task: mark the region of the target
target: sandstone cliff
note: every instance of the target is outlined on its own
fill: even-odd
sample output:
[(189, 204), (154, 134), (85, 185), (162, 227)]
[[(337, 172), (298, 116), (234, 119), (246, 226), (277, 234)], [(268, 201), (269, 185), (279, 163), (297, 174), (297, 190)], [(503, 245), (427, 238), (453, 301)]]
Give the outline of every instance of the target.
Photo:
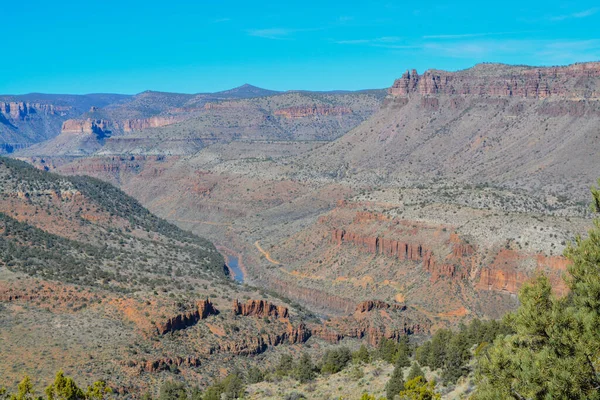
[(287, 319), (289, 316), (289, 312), (287, 307), (274, 305), (264, 300), (248, 300), (245, 304), (241, 303), (236, 299), (233, 303), (233, 311), (234, 315), (262, 317), (272, 317), (280, 319)]

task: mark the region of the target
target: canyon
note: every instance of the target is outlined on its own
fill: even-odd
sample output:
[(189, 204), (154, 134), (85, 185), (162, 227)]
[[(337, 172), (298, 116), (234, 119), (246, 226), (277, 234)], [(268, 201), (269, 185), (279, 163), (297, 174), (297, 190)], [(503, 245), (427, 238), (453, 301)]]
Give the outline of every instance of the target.
[[(589, 188), (600, 175), (598, 166), (600, 113), (600, 63), (585, 63), (551, 68), (482, 64), (460, 71), (407, 71), (386, 90), (351, 92), (271, 92), (248, 86), (228, 93), (192, 95), (146, 92), (110, 103), (67, 109), (37, 107), (36, 116), (22, 116), (18, 108), (4, 106), (3, 119), (30, 123), (47, 111), (58, 128), (48, 140), (31, 143), (11, 155), (44, 171), (68, 176), (88, 175), (113, 184), (160, 217), (182, 229), (210, 240), (224, 254), (236, 257), (243, 271), (243, 282), (194, 274), (189, 260), (174, 255), (167, 239), (157, 236), (168, 251), (169, 269), (160, 264), (154, 250), (144, 250), (146, 262), (137, 256), (121, 285), (145, 288), (137, 294), (110, 295), (110, 284), (101, 287), (108, 299), (86, 309), (123, 328), (122, 349), (131, 345), (112, 366), (134, 378), (119, 383), (133, 391), (152, 379), (180, 369), (186, 377), (208, 382), (224, 364), (243, 367), (263, 363), (272, 365), (281, 354), (299, 354), (304, 348), (318, 353), (338, 344), (377, 346), (383, 338), (397, 340), (407, 334), (417, 342), (441, 328), (455, 327), (474, 318), (497, 319), (517, 307), (519, 289), (539, 273), (547, 274), (557, 297), (569, 293), (563, 279), (570, 263), (562, 254), (577, 235), (584, 235), (590, 225)], [(110, 221), (111, 215), (89, 206), (85, 195), (68, 197), (70, 187), (63, 188), (64, 196), (46, 196), (39, 190), (15, 189), (0, 202), (3, 211), (16, 210), (11, 217), (73, 240), (107, 234), (106, 220), (127, 234), (127, 218)], [(0, 287), (0, 298), (17, 316), (22, 303), (42, 314), (36, 304), (52, 298), (46, 291), (10, 293)], [(72, 316), (59, 303), (83, 303), (76, 290), (56, 298), (55, 320)], [(137, 228), (128, 239), (133, 249), (143, 248), (148, 233)], [(50, 198), (54, 212), (46, 216), (41, 199)], [(59, 217), (58, 211), (72, 217), (80, 226)], [(178, 286), (164, 284), (171, 278)], [(110, 246), (123, 246), (113, 239)]]

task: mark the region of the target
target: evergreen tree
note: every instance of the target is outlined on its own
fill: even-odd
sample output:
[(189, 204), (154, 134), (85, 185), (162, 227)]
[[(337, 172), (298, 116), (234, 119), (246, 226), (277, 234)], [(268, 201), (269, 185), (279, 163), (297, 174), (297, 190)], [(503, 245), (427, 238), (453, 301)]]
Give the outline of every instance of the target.
[(395, 342), (386, 338), (380, 340), (377, 351), (377, 356), (381, 359), (386, 361), (389, 363), (394, 364), (396, 357), (396, 353), (397, 347)]
[(444, 329), (439, 329), (434, 335), (431, 341), (431, 346), (427, 365), (431, 367), (432, 370), (440, 369), (445, 365), (447, 352), (446, 351), (446, 347), (452, 335), (451, 331)]
[(470, 345), (464, 328), (458, 333), (453, 335), (447, 345), (445, 353), (445, 364), (442, 373), (442, 377), (446, 383), (454, 383), (462, 376), (466, 376), (469, 372), (467, 365), (471, 355), (470, 352)]
[(280, 359), (279, 363), (277, 366), (275, 371), (277, 375), (282, 376), (286, 376), (290, 374), (292, 372), (293, 368), (293, 359), (291, 355), (287, 354), (283, 354)]
[(407, 378), (408, 382), (418, 377), (421, 377), (426, 381), (424, 372), (422, 370), (417, 362), (413, 362)]
[(85, 395), (86, 399), (101, 400), (105, 398), (108, 394), (112, 393), (112, 388), (108, 387), (105, 381), (97, 381), (87, 388)]
[(12, 394), (10, 397), (11, 400), (38, 400), (42, 398), (35, 396), (35, 392), (31, 380), (29, 376), (25, 375), (22, 381), (18, 385), (17, 390), (17, 394)]
[[(567, 280), (570, 290), (569, 296), (562, 298), (553, 297), (548, 277), (540, 276), (531, 284), (524, 285), (519, 296), (521, 304), (516, 312), (506, 317), (507, 323), (515, 328), (515, 334), (499, 337), (479, 358), (478, 381), (479, 385), (476, 397), (480, 399), (547, 399), (551, 398), (586, 399), (600, 399), (600, 291), (600, 221), (597, 217), (587, 239), (578, 238), (575, 246), (569, 246), (564, 254), (572, 261), (568, 269), (570, 276)], [(600, 190), (596, 187), (592, 191), (594, 212), (600, 212)]]
[(441, 395), (435, 391), (435, 383), (426, 381), (421, 377), (420, 376), (408, 381), (404, 386), (404, 390), (401, 391), (399, 396), (401, 400), (437, 400), (441, 399)]
[(247, 381), (249, 384), (253, 384), (261, 382), (264, 380), (264, 374), (263, 372), (260, 368), (252, 366), (248, 368), (247, 377)]
[(403, 367), (407, 367), (411, 364), (409, 358), (411, 355), (411, 350), (409, 342), (408, 336), (402, 336), (396, 348), (395, 361), (396, 365)]
[(389, 381), (387, 382), (386, 387), (386, 395), (388, 400), (393, 400), (395, 396), (399, 395), (400, 391), (404, 389), (403, 369), (400, 365), (396, 364), (393, 371)]
[(301, 383), (305, 383), (313, 380), (315, 376), (314, 367), (311, 358), (307, 353), (303, 353), (296, 367), (295, 372), (295, 376)]
[(165, 381), (161, 386), (159, 391), (159, 395), (158, 400), (187, 400), (187, 396), (186, 387), (183, 383), (179, 382), (169, 381)]
[(346, 347), (342, 347), (340, 348), (331, 350), (327, 350), (323, 358), (323, 362), (321, 368), (321, 373), (326, 373), (333, 374), (339, 372), (345, 368), (351, 359), (351, 354), (350, 350)]
[(426, 366), (430, 366), (429, 361), (431, 358), (431, 342), (427, 341), (417, 348), (415, 354), (415, 358), (417, 362), (421, 365)]
[(354, 362), (357, 363), (369, 363), (371, 358), (369, 352), (367, 348), (364, 344), (362, 344), (358, 351), (354, 352), (352, 356)]
[(54, 382), (46, 388), (46, 396), (48, 396), (48, 400), (75, 400), (84, 399), (85, 397), (82, 390), (78, 387), (73, 378), (69, 377), (65, 377), (65, 373), (61, 370), (56, 373), (56, 377), (54, 378)]

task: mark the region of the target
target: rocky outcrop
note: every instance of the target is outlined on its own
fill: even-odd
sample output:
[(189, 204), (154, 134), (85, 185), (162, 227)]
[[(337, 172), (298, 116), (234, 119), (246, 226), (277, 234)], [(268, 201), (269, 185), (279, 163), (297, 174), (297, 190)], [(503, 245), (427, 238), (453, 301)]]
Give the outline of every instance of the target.
[(109, 132), (110, 122), (102, 119), (87, 119), (85, 120), (69, 119), (62, 124), (61, 133), (74, 134), (96, 134), (105, 132)]
[(127, 362), (125, 366), (137, 369), (138, 373), (152, 373), (169, 370), (174, 366), (177, 367), (199, 367), (201, 364), (201, 359), (196, 356), (178, 356), (174, 357), (165, 357), (152, 360), (132, 360)]
[(181, 117), (177, 117), (173, 116), (163, 117), (156, 116), (152, 117), (143, 119), (130, 119), (119, 121), (115, 123), (123, 132), (140, 131), (146, 129), (153, 128), (157, 128), (167, 126), (181, 121), (184, 119)]
[(55, 115), (71, 109), (71, 107), (60, 106), (56, 106), (52, 104), (48, 104), (24, 102), (0, 102), (0, 115), (12, 121), (25, 121), (30, 115), (34, 114)]
[(355, 313), (359, 313), (360, 314), (369, 312), (373, 310), (386, 309), (393, 309), (402, 311), (407, 309), (405, 305), (397, 304), (391, 304), (378, 300), (369, 300), (361, 302), (357, 305)]
[[(407, 260), (412, 261), (422, 261), (423, 268), (430, 273), (433, 281), (437, 280), (441, 276), (463, 280), (468, 278), (471, 268), (470, 258), (474, 253), (473, 247), (461, 241), (458, 235), (452, 234), (450, 236), (449, 245), (452, 251), (450, 255), (442, 260), (438, 260), (434, 255), (432, 250), (421, 244), (415, 243), (408, 243), (401, 241), (380, 237), (363, 236), (355, 233), (340, 229), (333, 229), (331, 236), (331, 242), (335, 244), (349, 243), (355, 245), (361, 250), (368, 253), (385, 256), (403, 261)], [(361, 219), (367, 218), (363, 215)]]
[(423, 317), (408, 310), (406, 306), (401, 304), (391, 304), (377, 300), (361, 302), (356, 308), (354, 314), (350, 316), (333, 318), (322, 325), (312, 327), (312, 335), (331, 343), (336, 343), (345, 338), (365, 339), (370, 344), (376, 347), (383, 338), (398, 341), (402, 336), (428, 333), (432, 323)]
[(256, 335), (246, 335), (236, 340), (226, 340), (213, 345), (209, 348), (209, 354), (226, 353), (237, 355), (254, 355), (259, 354), (265, 351), (270, 347), (278, 346), (284, 344), (296, 344), (306, 342), (311, 336), (313, 332), (302, 323), (295, 326), (288, 323), (285, 330), (278, 332), (272, 332)]
[(420, 244), (401, 242), (396, 240), (379, 237), (371, 237), (358, 234), (341, 229), (333, 229), (331, 236), (331, 242), (336, 244), (349, 243), (359, 247), (363, 251), (374, 254), (379, 254), (404, 260), (422, 261), (424, 254), (430, 252)]
[[(404, 97), (416, 94), (423, 96), (429, 96), (441, 94), (450, 95), (492, 96), (543, 99), (550, 97), (588, 99), (600, 99), (600, 87), (598, 83), (600, 76), (600, 63), (594, 62), (560, 67), (537, 68), (529, 67), (517, 67), (495, 64), (481, 64), (467, 70), (456, 72), (429, 70), (419, 75), (416, 70), (406, 71), (400, 79), (396, 80), (389, 90), (389, 95)], [(433, 100), (422, 103), (426, 108), (435, 109), (437, 103)]]
[(156, 116), (142, 119), (129, 119), (118, 121), (99, 119), (70, 119), (64, 122), (62, 126), (61, 133), (87, 134), (96, 133), (100, 131), (105, 132), (116, 130), (124, 132), (140, 131), (145, 129), (162, 127), (182, 121), (183, 117), (170, 116), (162, 117)]
[(218, 310), (213, 306), (209, 299), (197, 302), (195, 309), (179, 314), (174, 317), (170, 318), (163, 322), (156, 323), (156, 334), (162, 335), (189, 327), (195, 324), (201, 319), (205, 319), (209, 316), (218, 314)]
[(298, 106), (279, 109), (274, 112), (274, 115), (283, 117), (289, 119), (322, 116), (335, 116), (351, 114), (352, 110), (347, 107), (340, 107), (320, 105), (318, 106)]
[(489, 290), (513, 294), (517, 294), (521, 286), (535, 275), (536, 272), (544, 272), (550, 280), (555, 294), (562, 296), (568, 292), (568, 288), (562, 277), (566, 273), (569, 262), (565, 257), (559, 256), (546, 256), (540, 253), (533, 259), (523, 254), (511, 249), (502, 249), (497, 254), (492, 264), (483, 268), (480, 275), (476, 288), (482, 290)]
[(355, 307), (355, 302), (350, 299), (330, 294), (322, 290), (306, 287), (299, 286), (287, 281), (282, 280), (271, 276), (263, 285), (288, 298), (310, 306), (314, 310), (323, 311), (340, 314), (349, 314)]
[(264, 300), (248, 300), (245, 304), (241, 303), (236, 299), (233, 303), (233, 311), (234, 315), (261, 317), (272, 317), (280, 319), (287, 319), (289, 316), (288, 308), (281, 306), (277, 306)]

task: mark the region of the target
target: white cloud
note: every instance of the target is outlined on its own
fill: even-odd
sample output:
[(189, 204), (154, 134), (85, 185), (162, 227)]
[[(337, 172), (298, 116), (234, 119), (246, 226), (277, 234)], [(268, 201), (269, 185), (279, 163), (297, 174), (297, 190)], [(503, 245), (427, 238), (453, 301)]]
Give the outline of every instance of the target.
[(356, 45), (370, 45), (379, 47), (383, 47), (382, 44), (391, 44), (399, 42), (403, 39), (396, 36), (386, 36), (382, 37), (368, 39), (357, 39), (343, 40), (339, 40), (333, 41), (337, 44)]
[(551, 16), (548, 18), (552, 21), (561, 21), (571, 19), (576, 19), (585, 18), (593, 15), (597, 13), (600, 9), (600, 8), (595, 7), (597, 8), (592, 8), (581, 11), (568, 14), (561, 15)]
[(307, 28), (303, 29), (285, 28), (269, 28), (265, 29), (252, 29), (246, 31), (248, 35), (263, 38), (275, 40), (293, 40), (292, 34), (300, 32), (306, 32), (322, 30), (322, 28)]

